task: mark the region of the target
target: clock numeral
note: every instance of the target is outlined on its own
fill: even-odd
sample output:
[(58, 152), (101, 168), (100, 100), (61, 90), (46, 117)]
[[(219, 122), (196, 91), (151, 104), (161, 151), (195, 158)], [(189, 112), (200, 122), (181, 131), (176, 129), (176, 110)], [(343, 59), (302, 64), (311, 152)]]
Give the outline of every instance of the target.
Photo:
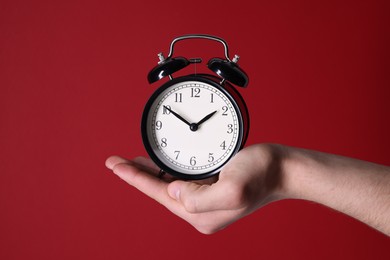
[(233, 124), (228, 124), (228, 128), (227, 133), (230, 134), (233, 132)]
[(208, 162), (210, 162), (210, 163), (214, 161), (214, 158), (213, 153), (209, 153), (209, 157)]
[(210, 103), (214, 103), (214, 94), (213, 93), (209, 94), (211, 95), (210, 99)]
[(220, 146), (222, 149), (222, 150), (226, 150), (226, 145), (224, 140)]
[(167, 105), (165, 106), (163, 106), (163, 114), (169, 115), (170, 113), (171, 112), (167, 109), (171, 109), (171, 106)]
[(156, 129), (157, 130), (161, 130), (162, 128), (162, 122), (160, 121), (156, 121), (155, 125)]
[(191, 88), (191, 97), (199, 98), (200, 96), (200, 90), (201, 92), (200, 88)]
[(162, 138), (161, 141), (161, 147), (167, 147), (167, 139), (166, 138)]
[(193, 155), (190, 159), (190, 164), (191, 166), (195, 166), (196, 164), (196, 157), (194, 156)]
[(175, 93), (175, 102), (177, 102), (181, 103), (182, 101), (182, 93)]
[(174, 151), (174, 152), (176, 155), (175, 159), (177, 160), (180, 154), (180, 151), (176, 151), (178, 150)]
[(227, 106), (223, 106), (222, 109), (224, 112), (223, 111), (222, 116), (227, 116), (228, 115), (227, 111), (228, 113), (228, 107)]

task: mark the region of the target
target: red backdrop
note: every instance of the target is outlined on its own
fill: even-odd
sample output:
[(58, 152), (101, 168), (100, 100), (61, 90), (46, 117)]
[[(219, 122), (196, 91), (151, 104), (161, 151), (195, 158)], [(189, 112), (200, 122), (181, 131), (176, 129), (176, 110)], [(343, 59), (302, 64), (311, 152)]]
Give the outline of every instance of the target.
[[(241, 91), (251, 113), (251, 129), (248, 145), (260, 142), (273, 142), (329, 152), (389, 165), (389, 91), (390, 81), (389, 60), (390, 10), (388, 1), (206, 1), (187, 2), (179, 1), (34, 1), (1, 0), (0, 8), (0, 259), (273, 259), (390, 259), (390, 239), (356, 220), (318, 205), (301, 201), (285, 201), (271, 204), (214, 235), (204, 236), (156, 203), (118, 179), (104, 167), (105, 158), (114, 153), (130, 157), (146, 154), (141, 141), (140, 122), (144, 104), (160, 83), (149, 85), (146, 80), (147, 72), (156, 64), (158, 51), (167, 52), (171, 39), (182, 34), (203, 33), (220, 36), (228, 42), (232, 53), (241, 55), (240, 64), (250, 77), (249, 87)], [(221, 46), (213, 42), (195, 41), (177, 44), (177, 55), (208, 58), (223, 55)], [(205, 67), (197, 64), (199, 72)]]

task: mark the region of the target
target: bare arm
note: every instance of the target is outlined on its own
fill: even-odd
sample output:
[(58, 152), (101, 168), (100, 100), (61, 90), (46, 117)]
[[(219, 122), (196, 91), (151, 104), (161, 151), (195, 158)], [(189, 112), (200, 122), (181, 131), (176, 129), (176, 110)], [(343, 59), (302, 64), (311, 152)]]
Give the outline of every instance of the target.
[(278, 145), (260, 144), (248, 147), (239, 152), (222, 170), (218, 179), (211, 179), (200, 182), (187, 182), (169, 178), (161, 179), (156, 178), (159, 169), (148, 159), (140, 157), (130, 161), (116, 156), (110, 157), (106, 162), (107, 167), (125, 181), (165, 206), (171, 211), (188, 222), (201, 232), (207, 234), (213, 233), (221, 229), (270, 202), (288, 198), (308, 200), (322, 204), (351, 216), (390, 236), (390, 168), (383, 166), (339, 156)]
[(327, 206), (351, 216), (390, 236), (390, 168), (380, 165), (339, 156), (311, 151), (292, 148), (285, 148), (287, 155), (284, 163), (286, 169), (284, 181), (285, 193), (288, 197), (313, 201)]

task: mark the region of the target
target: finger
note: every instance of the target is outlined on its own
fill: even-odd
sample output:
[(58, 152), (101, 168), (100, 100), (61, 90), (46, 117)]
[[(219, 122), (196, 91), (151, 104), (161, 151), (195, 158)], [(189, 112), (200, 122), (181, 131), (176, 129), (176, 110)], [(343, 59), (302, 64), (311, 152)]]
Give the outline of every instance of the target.
[(116, 175), (129, 184), (160, 203), (165, 205), (174, 202), (169, 196), (167, 192), (167, 183), (159, 179), (140, 168), (138, 165), (130, 161), (131, 162), (117, 164), (113, 167), (113, 171)]
[(137, 157), (133, 159), (132, 158), (132, 162), (136, 164), (138, 168), (147, 172), (153, 175), (154, 176), (158, 176), (160, 169), (151, 159), (144, 157)]
[[(186, 220), (190, 219), (190, 214), (184, 210), (184, 208), (175, 200), (171, 198), (168, 194), (167, 189), (168, 183), (158, 178), (157, 178), (141, 169), (138, 164), (125, 159), (124, 163), (119, 163), (114, 166), (113, 171), (120, 178), (146, 195), (163, 205), (172, 212), (182, 218)], [(117, 158), (111, 159), (116, 162), (121, 161)], [(139, 159), (136, 161), (140, 162)]]
[(134, 158), (132, 161), (149, 168), (154, 170), (154, 171), (158, 172), (160, 169), (151, 159), (144, 157), (141, 156)]
[(113, 169), (113, 172), (122, 179), (129, 184), (164, 206), (176, 215), (182, 218), (188, 222), (193, 216), (184, 209), (181, 204), (180, 204), (169, 196), (167, 190), (168, 183), (149, 174), (130, 162), (130, 163), (117, 164)]
[(130, 161), (122, 157), (118, 156), (110, 156), (105, 162), (106, 167), (112, 170), (114, 167), (116, 165), (120, 163), (127, 163)]
[(135, 165), (142, 170), (149, 173), (155, 175), (153, 176), (157, 176), (159, 172), (159, 168), (153, 163), (153, 161), (147, 158), (143, 157), (137, 157), (132, 160), (129, 160), (125, 158), (118, 156), (112, 156), (107, 159), (105, 163), (107, 168), (108, 168), (112, 170), (115, 165), (122, 163)]
[(163, 175), (159, 175), (161, 174), (161, 170), (151, 159), (144, 157), (137, 157), (132, 160), (132, 161), (145, 167), (147, 167), (148, 171), (149, 172), (155, 176), (167, 182), (171, 182), (175, 180), (176, 180), (176, 178), (165, 171)]
[(181, 181), (175, 181), (168, 185), (168, 194), (174, 199), (181, 203), (186, 210), (191, 213), (199, 213), (218, 210), (230, 210), (242, 208), (244, 205), (244, 201), (243, 192), (239, 189), (240, 185), (232, 185), (230, 181), (218, 182), (212, 185), (201, 185), (196, 183)]

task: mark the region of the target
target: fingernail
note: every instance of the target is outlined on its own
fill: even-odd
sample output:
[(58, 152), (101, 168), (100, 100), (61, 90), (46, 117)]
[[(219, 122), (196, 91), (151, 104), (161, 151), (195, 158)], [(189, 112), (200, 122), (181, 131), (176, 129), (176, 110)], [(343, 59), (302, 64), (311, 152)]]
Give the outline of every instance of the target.
[(108, 158), (105, 162), (105, 166), (109, 169), (112, 170), (112, 168), (113, 168), (111, 163), (110, 162)]
[(167, 193), (171, 196), (170, 197), (176, 200), (179, 200), (180, 198), (180, 189), (179, 189), (176, 187), (172, 189), (167, 190), (170, 191)]
[(174, 193), (176, 201), (177, 200), (181, 199), (180, 198), (180, 189), (177, 189)]

